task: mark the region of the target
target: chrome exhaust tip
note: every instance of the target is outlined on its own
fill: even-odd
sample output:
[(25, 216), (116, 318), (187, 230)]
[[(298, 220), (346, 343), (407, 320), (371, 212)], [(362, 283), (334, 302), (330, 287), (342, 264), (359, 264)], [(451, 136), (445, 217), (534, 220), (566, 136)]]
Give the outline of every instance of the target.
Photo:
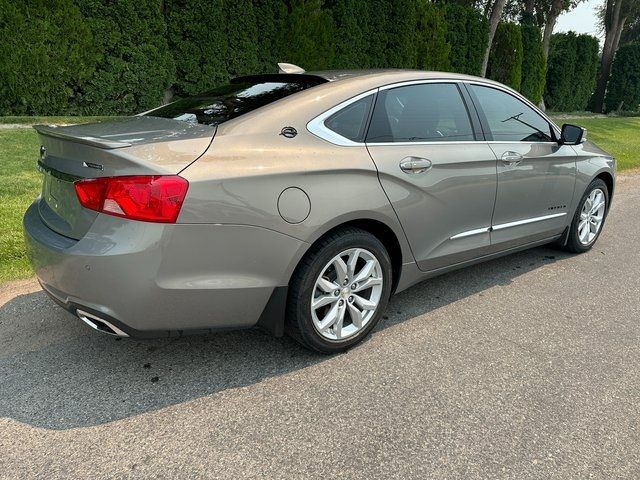
[(123, 337), (128, 337), (129, 335), (124, 332), (107, 321), (85, 311), (77, 309), (76, 314), (81, 320), (92, 328), (103, 333), (114, 336)]

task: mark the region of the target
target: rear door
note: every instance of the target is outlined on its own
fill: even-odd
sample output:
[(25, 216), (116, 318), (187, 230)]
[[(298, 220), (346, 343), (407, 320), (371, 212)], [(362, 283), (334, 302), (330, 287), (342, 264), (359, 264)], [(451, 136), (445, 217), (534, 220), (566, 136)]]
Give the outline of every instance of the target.
[(496, 186), (496, 158), (491, 148), (478, 136), (479, 124), (470, 113), (463, 89), (457, 82), (427, 81), (381, 88), (377, 96), (366, 141), (369, 152), (377, 167), (381, 183), (403, 226), (420, 269), (427, 271), (468, 260), (486, 253), (490, 246), (489, 228), (495, 200)]
[(576, 154), (570, 146), (561, 146), (555, 139), (555, 133), (551, 124), (538, 112), (524, 101), (507, 91), (493, 86), (477, 84), (467, 84), (468, 88), (476, 105), (487, 139), (497, 158), (497, 193), (491, 233), (492, 251), (498, 251), (551, 237), (562, 232), (567, 224), (574, 189), (576, 170)]

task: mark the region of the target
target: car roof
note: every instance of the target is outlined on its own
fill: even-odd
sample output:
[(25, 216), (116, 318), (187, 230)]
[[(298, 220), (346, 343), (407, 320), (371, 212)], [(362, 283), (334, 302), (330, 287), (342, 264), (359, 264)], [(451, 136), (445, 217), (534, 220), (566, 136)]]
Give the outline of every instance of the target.
[(373, 77), (378, 76), (390, 80), (396, 77), (399, 82), (408, 77), (414, 78), (417, 74), (426, 79), (438, 79), (475, 80), (481, 80), (488, 83), (495, 83), (488, 79), (464, 74), (448, 72), (417, 70), (418, 69), (353, 69), (349, 70), (337, 70), (315, 71), (305, 72), (305, 75), (313, 76), (322, 78), (330, 82), (332, 82), (359, 77)]

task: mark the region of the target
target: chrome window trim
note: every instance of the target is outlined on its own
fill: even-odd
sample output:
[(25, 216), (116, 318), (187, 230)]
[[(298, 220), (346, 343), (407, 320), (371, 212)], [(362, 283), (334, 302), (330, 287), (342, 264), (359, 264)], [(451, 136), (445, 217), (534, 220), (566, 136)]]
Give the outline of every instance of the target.
[(516, 221), (506, 223), (492, 226), (492, 230), (494, 231), (532, 223), (534, 223), (560, 217), (568, 215), (565, 211), (561, 213), (553, 214), (537, 217)]
[(511, 144), (516, 143), (525, 145), (530, 144), (552, 144), (559, 145), (555, 141), (545, 142), (531, 142), (498, 140), (448, 141), (426, 142), (355, 142), (340, 135), (326, 127), (324, 121), (336, 112), (361, 99), (381, 91), (406, 86), (434, 83), (461, 84), (470, 84), (497, 89), (521, 101), (531, 108), (550, 124), (558, 138), (560, 138), (560, 128), (549, 117), (530, 101), (513, 90), (496, 84), (479, 80), (455, 79), (439, 78), (441, 79), (427, 79), (404, 81), (388, 84), (366, 91), (340, 103), (310, 120), (306, 126), (308, 131), (318, 137), (335, 145), (350, 147), (377, 146), (388, 146), (395, 145), (399, 146), (422, 145), (476, 144)]
[(365, 146), (365, 142), (355, 142), (329, 129), (324, 123), (326, 119), (344, 108), (361, 99), (378, 92), (378, 88), (367, 91), (340, 103), (309, 121), (306, 126), (307, 130), (314, 135), (335, 145), (352, 147), (357, 146)]

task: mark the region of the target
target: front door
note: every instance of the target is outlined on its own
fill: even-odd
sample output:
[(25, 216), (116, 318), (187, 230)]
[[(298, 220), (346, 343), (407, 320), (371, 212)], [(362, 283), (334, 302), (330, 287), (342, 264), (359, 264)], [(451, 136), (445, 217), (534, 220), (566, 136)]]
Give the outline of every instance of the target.
[(524, 102), (507, 92), (493, 87), (471, 83), (469, 90), (477, 106), (489, 143), (497, 158), (497, 174), (498, 182), (495, 209), (492, 221), (492, 251), (498, 251), (552, 237), (562, 232), (570, 221), (571, 208), (576, 174), (576, 154), (570, 146), (561, 146), (556, 141), (552, 127), (546, 119)]
[(369, 152), (377, 167), (381, 183), (402, 224), (419, 267), (426, 272), (468, 260), (486, 254), (490, 247), (490, 225), (496, 194), (496, 158), (488, 143), (478, 140), (474, 132), (467, 107), (457, 83), (424, 83), (381, 89), (377, 97), (366, 141)]

